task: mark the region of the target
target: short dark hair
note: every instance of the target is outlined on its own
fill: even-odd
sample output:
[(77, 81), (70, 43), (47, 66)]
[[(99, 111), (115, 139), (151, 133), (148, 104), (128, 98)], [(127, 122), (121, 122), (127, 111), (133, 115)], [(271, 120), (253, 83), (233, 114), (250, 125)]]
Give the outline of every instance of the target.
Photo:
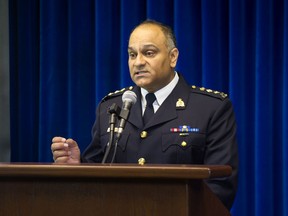
[(169, 26), (154, 20), (148, 19), (142, 22), (137, 26), (133, 29), (131, 33), (137, 28), (143, 25), (149, 24), (158, 26), (161, 30), (165, 36), (166, 38), (167, 44), (168, 49), (172, 49), (176, 47), (177, 47), (177, 43), (175, 35), (171, 27)]

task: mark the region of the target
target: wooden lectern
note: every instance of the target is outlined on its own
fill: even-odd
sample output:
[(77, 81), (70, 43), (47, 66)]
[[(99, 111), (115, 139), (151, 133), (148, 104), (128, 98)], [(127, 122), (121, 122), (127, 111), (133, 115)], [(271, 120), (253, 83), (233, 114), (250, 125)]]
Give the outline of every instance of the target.
[(0, 163), (0, 215), (7, 216), (75, 216), (93, 216), (97, 215), (102, 216), (163, 216), (161, 215), (170, 216), (223, 216), (230, 215), (229, 212), (203, 181), (203, 179), (214, 178), (232, 175), (230, 166), (174, 165), (141, 165), (120, 164), (106, 165), (92, 164), (70, 165), (46, 164), (10, 164)]

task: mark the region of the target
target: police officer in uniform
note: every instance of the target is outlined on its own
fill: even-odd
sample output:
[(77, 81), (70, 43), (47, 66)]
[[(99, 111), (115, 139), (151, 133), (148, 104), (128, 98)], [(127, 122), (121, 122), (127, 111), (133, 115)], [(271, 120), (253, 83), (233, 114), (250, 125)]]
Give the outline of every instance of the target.
[[(97, 117), (93, 127), (93, 139), (82, 155), (76, 141), (60, 137), (53, 137), (51, 148), (55, 163), (78, 163), (83, 162), (100, 163), (103, 158), (109, 138), (109, 116), (106, 112), (113, 103), (122, 106), (122, 95), (127, 90), (133, 91), (137, 96), (137, 101), (132, 107), (124, 130), (118, 143), (114, 160), (115, 163), (163, 164), (180, 164), (231, 165), (233, 174), (229, 177), (208, 180), (207, 184), (229, 210), (232, 206), (237, 188), (238, 162), (238, 156), (236, 136), (236, 126), (233, 108), (230, 100), (224, 93), (194, 86), (188, 86), (181, 74), (175, 71), (179, 52), (176, 46), (175, 36), (170, 28), (160, 23), (149, 20), (142, 23), (133, 30), (130, 36), (128, 48), (130, 75), (136, 86), (127, 88), (111, 93), (100, 102), (97, 108)], [(143, 116), (146, 109), (147, 103), (150, 103), (154, 114), (144, 121)], [(112, 161), (112, 153), (107, 157), (107, 162)], [(148, 99), (148, 95), (153, 98), (152, 102)]]

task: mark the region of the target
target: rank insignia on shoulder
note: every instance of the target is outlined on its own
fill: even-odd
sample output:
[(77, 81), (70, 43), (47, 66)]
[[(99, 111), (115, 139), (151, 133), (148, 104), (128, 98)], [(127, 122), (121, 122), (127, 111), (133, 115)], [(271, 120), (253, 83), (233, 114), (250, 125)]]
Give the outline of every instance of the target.
[(123, 94), (126, 90), (132, 90), (133, 88), (133, 86), (129, 86), (131, 87), (122, 88), (121, 90), (117, 90), (113, 92), (110, 93), (104, 97), (101, 101), (105, 101), (110, 98), (115, 96)]
[(181, 99), (183, 98), (179, 98), (176, 103), (176, 108), (179, 109), (185, 109), (185, 104), (183, 100)]
[(216, 91), (211, 89), (207, 89), (204, 87), (198, 87), (194, 85), (192, 85), (192, 89), (196, 90), (196, 92), (198, 91), (200, 93), (206, 93), (208, 95), (214, 96), (222, 99), (222, 100), (228, 97), (228, 95), (222, 92)]

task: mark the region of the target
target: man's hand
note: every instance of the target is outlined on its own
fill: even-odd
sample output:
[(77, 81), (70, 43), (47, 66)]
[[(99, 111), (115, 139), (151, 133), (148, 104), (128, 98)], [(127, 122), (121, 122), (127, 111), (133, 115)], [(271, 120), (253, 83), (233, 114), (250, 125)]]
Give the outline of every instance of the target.
[(52, 140), (51, 149), (53, 156), (54, 162), (57, 163), (80, 163), (80, 150), (78, 146), (77, 142), (72, 139), (66, 139), (62, 137), (54, 137)]

